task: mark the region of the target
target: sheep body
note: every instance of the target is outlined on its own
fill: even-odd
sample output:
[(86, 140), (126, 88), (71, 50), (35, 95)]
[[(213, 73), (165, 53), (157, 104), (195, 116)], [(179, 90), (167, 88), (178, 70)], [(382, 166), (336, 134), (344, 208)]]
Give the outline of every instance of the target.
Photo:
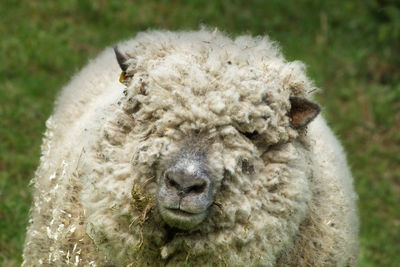
[[(342, 148), (320, 115), (304, 129), (293, 129), (287, 114), (290, 109), (290, 96), (308, 98), (313, 85), (305, 75), (301, 62), (286, 62), (276, 45), (267, 38), (238, 37), (233, 40), (216, 31), (201, 30), (197, 32), (182, 32), (176, 33), (161, 31), (141, 33), (135, 38), (119, 45), (129, 58), (123, 85), (117, 81), (121, 71), (111, 49), (107, 49), (72, 79), (59, 95), (53, 115), (49, 118), (42, 148), (41, 163), (33, 179), (34, 199), (24, 249), (24, 266), (43, 266), (66, 265), (93, 266), (113, 265), (118, 266), (176, 266), (188, 264), (195, 266), (242, 266), (250, 264), (257, 266), (342, 266), (355, 265), (357, 260), (357, 231), (356, 200), (351, 177)], [(213, 142), (199, 145), (207, 148), (210, 167), (213, 171), (217, 191), (215, 198), (222, 208), (212, 206), (206, 219), (197, 229), (187, 232), (169, 228), (161, 218), (155, 202), (161, 167), (166, 159), (181, 149), (182, 140), (196, 131)], [(254, 142), (244, 136), (255, 131), (258, 135)]]

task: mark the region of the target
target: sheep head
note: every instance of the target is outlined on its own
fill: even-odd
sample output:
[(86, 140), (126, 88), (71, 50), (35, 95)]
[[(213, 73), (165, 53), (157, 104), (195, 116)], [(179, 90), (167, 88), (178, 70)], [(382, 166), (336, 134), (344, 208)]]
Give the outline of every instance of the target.
[[(268, 40), (245, 37), (234, 41), (221, 35), (205, 34), (171, 36), (146, 34), (137, 37), (128, 49), (122, 43), (121, 50), (114, 49), (125, 87), (123, 91), (105, 114), (99, 135), (93, 146), (95, 151), (88, 163), (82, 201), (88, 217), (88, 233), (100, 250), (107, 251), (109, 257), (139, 259), (158, 257), (150, 254), (161, 249), (161, 259), (169, 258), (177, 262), (189, 252), (194, 257), (233, 249), (232, 257), (243, 257), (253, 262), (242, 248), (246, 244), (253, 255), (260, 253), (271, 258), (295, 235), (299, 225), (308, 212), (308, 204), (311, 200), (309, 158), (305, 147), (297, 137), (305, 135), (304, 127), (319, 113), (319, 106), (307, 99), (307, 92), (313, 89), (299, 62), (287, 63)], [(100, 208), (106, 202), (110, 209)]]
[[(207, 155), (210, 148), (206, 145), (208, 142), (203, 140), (205, 135), (191, 134), (184, 136), (178, 151), (169, 156), (167, 161), (158, 166), (164, 166), (157, 177), (158, 187), (156, 195), (157, 205), (161, 216), (168, 225), (179, 229), (191, 231), (197, 229), (198, 225), (206, 218), (210, 208), (214, 202), (214, 198), (217, 192), (213, 188), (220, 188), (219, 184), (215, 185), (215, 181), (216, 174), (212, 172), (209, 161), (210, 160)], [(295, 129), (303, 128), (315, 118), (320, 111), (319, 105), (304, 98), (291, 96), (289, 99), (291, 107), (288, 113), (291, 127)], [(129, 57), (120, 52), (118, 48), (114, 46), (114, 50), (117, 61), (122, 71), (122, 83), (128, 77), (127, 73)], [(255, 131), (250, 133), (247, 132), (241, 133), (252, 141), (256, 140), (259, 134)], [(131, 73), (130, 78), (134, 75)]]

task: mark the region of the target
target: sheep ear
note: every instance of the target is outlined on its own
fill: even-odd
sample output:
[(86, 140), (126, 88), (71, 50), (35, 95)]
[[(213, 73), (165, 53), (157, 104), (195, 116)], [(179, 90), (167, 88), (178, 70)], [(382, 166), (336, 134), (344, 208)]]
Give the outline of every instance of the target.
[(118, 64), (124, 73), (127, 69), (129, 65), (127, 62), (128, 58), (124, 54), (119, 51), (117, 46), (114, 46), (114, 50)]
[(290, 97), (291, 108), (289, 113), (290, 123), (292, 127), (296, 129), (301, 128), (305, 126), (311, 122), (320, 112), (321, 109), (319, 105), (306, 99), (297, 97)]

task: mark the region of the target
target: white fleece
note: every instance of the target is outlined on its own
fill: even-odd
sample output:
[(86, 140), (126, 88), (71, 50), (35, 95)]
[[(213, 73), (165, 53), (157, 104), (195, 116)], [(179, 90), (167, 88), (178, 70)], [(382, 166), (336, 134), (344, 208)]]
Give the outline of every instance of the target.
[[(118, 47), (129, 57), (127, 78), (122, 85), (118, 80), (121, 72), (111, 48), (107, 49), (72, 79), (64, 89), (56, 102), (54, 114), (49, 118), (42, 148), (41, 163), (33, 180), (34, 198), (25, 244), (23, 266), (106, 266), (186, 266), (244, 266), (248, 265), (263, 266), (341, 266), (356, 265), (358, 221), (352, 180), (342, 148), (320, 116), (309, 125), (307, 130), (295, 130), (289, 125), (290, 96), (309, 98), (314, 84), (306, 77), (303, 63), (285, 61), (276, 44), (265, 37), (240, 36), (232, 39), (217, 31), (203, 30), (193, 32), (150, 31), (138, 34), (134, 39), (121, 43)], [(222, 209), (214, 205), (198, 230), (191, 233), (177, 233), (172, 238), (156, 209), (152, 208), (148, 219), (141, 220), (143, 214), (132, 194), (132, 189), (141, 186), (145, 198), (151, 199), (156, 192), (160, 168), (165, 160), (182, 146), (182, 141), (195, 130), (214, 142), (208, 147), (209, 160), (217, 191), (216, 200), (222, 204)], [(254, 140), (245, 137), (245, 133), (256, 132), (259, 136)]]

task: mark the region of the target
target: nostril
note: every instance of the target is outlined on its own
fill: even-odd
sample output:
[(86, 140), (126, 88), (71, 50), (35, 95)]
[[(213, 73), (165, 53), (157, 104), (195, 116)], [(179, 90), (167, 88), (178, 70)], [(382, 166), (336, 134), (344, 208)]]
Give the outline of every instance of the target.
[(180, 185), (167, 173), (165, 176), (167, 186), (178, 189), (180, 189)]
[(192, 193), (199, 194), (204, 192), (206, 188), (207, 184), (204, 180), (202, 183), (191, 186), (187, 188), (186, 188), (185, 192), (188, 193)]

